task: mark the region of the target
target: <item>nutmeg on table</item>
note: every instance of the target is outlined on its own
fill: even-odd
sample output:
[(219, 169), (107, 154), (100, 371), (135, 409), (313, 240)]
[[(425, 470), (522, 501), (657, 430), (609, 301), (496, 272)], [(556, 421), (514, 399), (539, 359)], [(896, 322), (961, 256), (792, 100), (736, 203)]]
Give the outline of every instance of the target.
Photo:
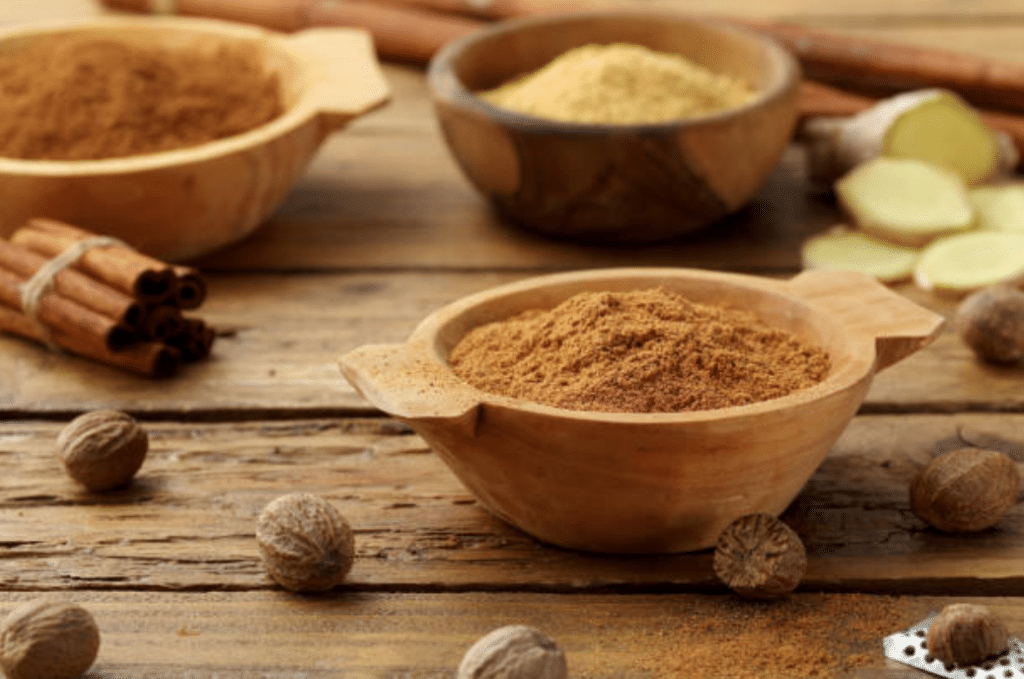
[(85, 250), (68, 266), (55, 272), (39, 296), (35, 310), (26, 310), (23, 292), (26, 283), (54, 258), (98, 234), (51, 219), (33, 219), (12, 234), (8, 241), (0, 240), (0, 330), (56, 346), (71, 352), (151, 377), (165, 377), (175, 374), (182, 363), (206, 358), (212, 347), (216, 332), (201, 319), (184, 317), (181, 310), (198, 308), (206, 297), (206, 281), (197, 270), (184, 266), (172, 266), (119, 243), (108, 243)]

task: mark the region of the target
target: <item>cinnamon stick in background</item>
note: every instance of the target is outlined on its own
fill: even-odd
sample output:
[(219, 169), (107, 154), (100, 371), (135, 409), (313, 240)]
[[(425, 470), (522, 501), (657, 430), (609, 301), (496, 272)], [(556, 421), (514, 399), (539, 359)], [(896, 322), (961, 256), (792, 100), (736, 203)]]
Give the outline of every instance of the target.
[[(377, 53), (383, 58), (421, 64), (426, 63), (439, 48), (450, 41), (473, 32), (485, 24), (470, 19), (406, 6), (353, 0), (177, 0), (174, 13), (185, 16), (201, 16), (243, 22), (283, 31), (293, 31), (316, 26), (348, 26), (361, 28), (371, 33)], [(154, 12), (154, 4), (148, 0), (103, 0), (108, 7), (138, 12)]]
[(1024, 113), (1024, 66), (953, 51), (924, 47), (840, 34), (793, 24), (772, 23), (741, 19), (729, 19), (734, 23), (747, 27), (774, 38), (789, 48), (800, 61), (805, 77), (849, 90), (879, 95), (926, 87), (941, 87), (953, 90), (976, 106)]
[[(167, 264), (126, 247), (108, 246), (89, 250), (75, 263), (74, 267), (113, 287), (146, 303), (156, 303), (167, 299), (172, 295), (175, 278), (172, 268)], [(97, 235), (69, 225), (49, 219), (32, 219), (9, 238), (11, 242), (51, 257), (57, 256), (82, 240)]]
[[(126, 347), (136, 340), (136, 335), (134, 331), (118, 324), (115, 320), (97, 313), (53, 291), (49, 291), (42, 296), (38, 309), (38, 321), (52, 331), (60, 330), (74, 346), (67, 347), (72, 350), (89, 345), (101, 346), (113, 353)], [(27, 281), (27, 277), (22, 277), (8, 270), (0, 268), (0, 301), (9, 307), (21, 309), (21, 297), (20, 286)]]
[[(140, 328), (144, 311), (142, 305), (132, 297), (107, 286), (84, 274), (72, 269), (64, 269), (55, 276), (52, 289), (63, 296), (73, 300), (85, 307), (114, 320), (120, 325), (131, 328)], [(35, 252), (0, 239), (0, 267), (25, 279), (31, 278), (49, 259)]]
[[(73, 353), (138, 373), (150, 377), (169, 377), (178, 371), (181, 361), (181, 354), (177, 349), (157, 342), (148, 342), (136, 343), (117, 351), (112, 351), (102, 344), (90, 341), (70, 334), (59, 328), (53, 328), (49, 340)], [(36, 325), (20, 311), (0, 302), (0, 330), (40, 342), (46, 341)]]

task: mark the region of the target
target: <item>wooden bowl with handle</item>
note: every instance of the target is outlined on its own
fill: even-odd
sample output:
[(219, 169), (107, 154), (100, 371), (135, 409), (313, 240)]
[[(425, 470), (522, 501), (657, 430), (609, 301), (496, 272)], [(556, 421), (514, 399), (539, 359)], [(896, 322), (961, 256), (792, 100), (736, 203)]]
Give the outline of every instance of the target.
[[(683, 269), (639, 268), (580, 271), (532, 278), (465, 297), (428, 316), (404, 343), (362, 346), (341, 358), (342, 373), (371, 404), (407, 423), (423, 437), (485, 508), (536, 538), (560, 546), (598, 552), (647, 553), (691, 551), (711, 546), (728, 522), (754, 511), (779, 515), (801, 490), (860, 406), (874, 374), (929, 343), (941, 329), (943, 318), (914, 304), (864, 275), (844, 272), (808, 272), (786, 281), (735, 274)], [(832, 360), (829, 374), (818, 385), (772, 400), (721, 409), (678, 413), (634, 414), (566, 410), (480, 391), (457, 377), (446, 362), (450, 351), (471, 328), (533, 309), (549, 309), (579, 292), (641, 290), (661, 286), (694, 301), (749, 310), (766, 323), (825, 349)]]
[(231, 43), (254, 44), (267, 69), (279, 77), (284, 108), (281, 116), (248, 132), (186, 148), (118, 158), (68, 161), (0, 158), (0, 236), (7, 236), (32, 217), (47, 217), (66, 221), (99, 233), (118, 237), (148, 254), (168, 260), (190, 259), (238, 240), (252, 232), (281, 201), (328, 134), (345, 126), (350, 120), (385, 103), (390, 95), (367, 32), (348, 28), (315, 29), (284, 35), (245, 25), (207, 19), (170, 17), (160, 18), (135, 17), (102, 19), (27, 27), (18, 25), (0, 30), (0, 51), (16, 51), (35, 39), (59, 35), (88, 36), (144, 45), (200, 49)]
[[(437, 54), (429, 66), (428, 79), (439, 120), (450, 150), (471, 183), (514, 223), (546, 235), (590, 242), (645, 243), (664, 240), (701, 229), (740, 209), (755, 195), (781, 157), (795, 127), (799, 69), (794, 59), (774, 41), (744, 30), (675, 13), (618, 11), (538, 17), (503, 23), (451, 43)], [(751, 83), (758, 94), (749, 103), (717, 113), (662, 123), (635, 125), (582, 124), (542, 119), (495, 107), (474, 94), (535, 71), (574, 46), (619, 42), (638, 44), (662, 52), (677, 53), (714, 72), (741, 77)]]

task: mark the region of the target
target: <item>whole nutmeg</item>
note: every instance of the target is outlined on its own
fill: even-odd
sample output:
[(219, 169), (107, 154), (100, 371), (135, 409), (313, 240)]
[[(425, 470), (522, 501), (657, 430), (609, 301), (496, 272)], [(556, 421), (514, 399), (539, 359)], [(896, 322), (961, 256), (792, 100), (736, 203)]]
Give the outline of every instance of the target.
[(467, 650), (458, 669), (457, 679), (566, 679), (568, 672), (566, 660), (563, 652), (554, 641), (533, 627), (522, 625), (511, 625), (496, 629), (481, 638)]
[(1009, 647), (1009, 635), (1007, 629), (1000, 619), (985, 606), (959, 603), (946, 606), (932, 622), (927, 633), (926, 641), (928, 653), (943, 662), (962, 667), (980, 664), (986, 660), (1004, 653)]
[(1017, 502), (1021, 480), (1017, 465), (1002, 452), (973, 448), (963, 448), (940, 455), (930, 462), (913, 481), (910, 488), (910, 502), (912, 511), (920, 518), (939, 530), (947, 532), (968, 532), (984, 530), (996, 524)]
[(10, 613), (0, 625), (0, 668), (8, 679), (75, 679), (85, 673), (95, 660), (100, 642), (99, 630), (91, 614), (79, 605), (67, 602), (37, 600), (23, 604)]
[(148, 449), (148, 434), (131, 416), (121, 412), (106, 410), (100, 410), (84, 414), (74, 419), (62, 430), (57, 439), (58, 452), (69, 475), (75, 480), (91, 491), (105, 491), (128, 484), (144, 462)]
[(954, 324), (961, 338), (981, 360), (996, 363), (1015, 363), (1024, 359), (1024, 291), (1006, 286), (997, 286), (978, 291), (965, 298), (958, 308), (954, 320)]
[(767, 514), (757, 513), (740, 517), (728, 525), (718, 537), (713, 558), (713, 569), (719, 579), (739, 595), (751, 598), (768, 599), (781, 597), (791, 592), (799, 585), (806, 571), (807, 561), (805, 548), (798, 535), (782, 521)]
[(354, 558), (354, 537), (351, 527), (343, 515), (324, 499), (308, 493), (294, 493), (279, 497), (267, 505), (258, 518), (256, 534), (260, 554), (271, 577), (285, 588), (294, 591), (321, 591), (329, 589), (341, 583), (352, 567)]

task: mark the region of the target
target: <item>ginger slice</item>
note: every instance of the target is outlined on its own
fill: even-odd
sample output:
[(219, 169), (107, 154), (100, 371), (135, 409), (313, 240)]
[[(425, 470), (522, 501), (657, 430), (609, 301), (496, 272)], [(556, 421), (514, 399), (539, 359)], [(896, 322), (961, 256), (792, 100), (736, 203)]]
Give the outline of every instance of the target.
[(801, 127), (800, 136), (808, 151), (808, 172), (813, 180), (829, 183), (858, 165), (875, 157), (912, 158), (942, 166), (956, 173), (968, 184), (976, 184), (1012, 170), (1019, 159), (1014, 145), (1006, 141), (1005, 136), (989, 127), (973, 107), (953, 92), (941, 89), (923, 89), (902, 93), (880, 101), (873, 107), (849, 118), (811, 118)]
[(801, 251), (804, 267), (810, 269), (817, 269), (861, 272), (872, 276), (884, 283), (893, 283), (911, 279), (920, 250), (891, 244), (860, 232), (839, 227), (812, 237), (804, 242)]
[(878, 157), (860, 164), (836, 183), (835, 190), (841, 203), (861, 230), (882, 240), (910, 247), (920, 247), (939, 237), (970, 229), (974, 226), (974, 210), (969, 200), (966, 187), (958, 176), (938, 166), (918, 160)]
[(991, 185), (973, 188), (969, 192), (969, 198), (975, 210), (978, 228), (1019, 233), (1024, 233), (1024, 183), (1008, 183), (999, 185)]
[(983, 288), (995, 285), (1019, 285), (1024, 283), (1024, 234), (994, 231), (976, 231), (938, 239), (922, 250), (914, 272), (914, 281), (920, 288), (953, 296), (961, 296)]

